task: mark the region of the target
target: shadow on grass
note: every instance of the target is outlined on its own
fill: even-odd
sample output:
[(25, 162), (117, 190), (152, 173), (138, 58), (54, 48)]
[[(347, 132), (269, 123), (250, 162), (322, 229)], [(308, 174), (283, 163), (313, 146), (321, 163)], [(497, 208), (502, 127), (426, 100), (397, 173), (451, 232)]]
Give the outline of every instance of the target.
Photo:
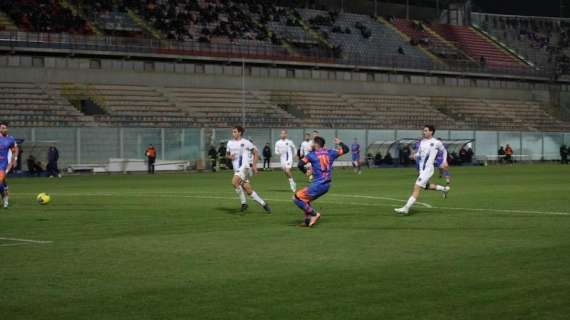
[(217, 207), (213, 209), (215, 210), (226, 214), (236, 215), (240, 216), (243, 215), (248, 212), (241, 212), (239, 208), (218, 207)]

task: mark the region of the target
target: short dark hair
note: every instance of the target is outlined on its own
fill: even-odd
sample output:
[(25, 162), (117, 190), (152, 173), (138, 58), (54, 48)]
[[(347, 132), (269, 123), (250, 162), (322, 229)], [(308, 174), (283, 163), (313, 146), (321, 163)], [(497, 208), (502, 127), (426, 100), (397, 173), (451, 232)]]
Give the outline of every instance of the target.
[(3, 126), (8, 126), (8, 123), (4, 121), (0, 121), (0, 126), (5, 125)]
[(239, 126), (234, 126), (234, 130), (235, 129), (243, 135), (245, 131), (245, 129), (241, 126), (237, 125)]
[(428, 130), (432, 132), (432, 135), (434, 135), (436, 131), (435, 127), (432, 125), (425, 125), (424, 128), (428, 128)]
[(318, 136), (314, 138), (314, 143), (320, 146), (321, 148), (325, 146), (325, 139), (321, 137)]

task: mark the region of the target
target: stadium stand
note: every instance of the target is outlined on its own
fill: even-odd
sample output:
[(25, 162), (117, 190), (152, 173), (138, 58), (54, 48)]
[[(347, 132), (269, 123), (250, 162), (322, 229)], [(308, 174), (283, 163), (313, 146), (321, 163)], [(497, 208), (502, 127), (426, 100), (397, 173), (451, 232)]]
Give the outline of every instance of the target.
[(0, 83), (0, 116), (4, 121), (8, 121), (14, 126), (36, 126), (40, 127), (61, 126), (90, 126), (94, 125), (93, 119), (82, 114), (69, 103), (52, 95), (49, 95), (44, 88), (32, 83)]
[(469, 55), (474, 59), (490, 69), (520, 69), (525, 68), (525, 64), (517, 58), (493, 42), (477, 32), (470, 27), (464, 26), (445, 25), (437, 24), (430, 27), (444, 38)]
[(452, 44), (444, 39), (432, 30), (425, 24), (421, 22), (395, 18), (388, 19), (396, 28), (409, 37), (411, 44), (425, 48), (448, 65), (463, 67), (463, 66), (470, 67), (479, 66), (479, 62), (470, 57)]
[(5, 13), (18, 25), (21, 30), (35, 32), (61, 33), (84, 34), (93, 34), (93, 30), (88, 25), (86, 21), (73, 13), (70, 9), (62, 7), (58, 1), (52, 0), (43, 1), (33, 0), (19, 0), (17, 1), (4, 1), (0, 2), (0, 11)]
[(264, 96), (255, 92), (242, 92), (241, 90), (221, 89), (175, 88), (165, 88), (164, 92), (175, 102), (177, 106), (188, 114), (193, 115), (201, 125), (212, 127), (227, 127), (241, 122), (242, 110), (242, 104), (245, 104), (247, 115), (247, 125), (259, 127), (288, 127), (300, 124), (293, 116), (267, 101)]
[(570, 24), (564, 19), (541, 17), (510, 16), (478, 13), (473, 13), (473, 24), (480, 28), (506, 45), (517, 53), (538, 66), (543, 67), (547, 67), (554, 64), (558, 64), (566, 72), (570, 63), (568, 51), (570, 47)]

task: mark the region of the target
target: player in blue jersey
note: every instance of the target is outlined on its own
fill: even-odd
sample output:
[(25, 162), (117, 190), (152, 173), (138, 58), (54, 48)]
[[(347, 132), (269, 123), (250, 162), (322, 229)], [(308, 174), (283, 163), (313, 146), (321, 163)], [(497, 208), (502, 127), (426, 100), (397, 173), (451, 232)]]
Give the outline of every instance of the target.
[(362, 172), (361, 168), (360, 153), (361, 153), (360, 148), (360, 144), (359, 144), (357, 139), (355, 138), (352, 144), (350, 150), (351, 148), (352, 165), (355, 173), (361, 174)]
[[(8, 135), (8, 127), (6, 123), (0, 123), (0, 195), (2, 199), (3, 205), (4, 208), (8, 208), (8, 187), (7, 183), (6, 176), (13, 168), (16, 164), (18, 151), (16, 142), (13, 137)], [(9, 160), (9, 154), (11, 153), (11, 157)]]
[(317, 223), (321, 215), (315, 209), (311, 207), (311, 202), (319, 198), (328, 192), (332, 179), (333, 164), (336, 159), (350, 151), (348, 147), (339, 138), (335, 139), (335, 144), (339, 145), (341, 149), (335, 150), (330, 150), (325, 147), (325, 139), (321, 137), (314, 137), (313, 150), (302, 159), (305, 164), (311, 164), (313, 180), (309, 187), (307, 187), (296, 193), (293, 199), (294, 203), (305, 213), (305, 218), (304, 222), (306, 226), (311, 227)]

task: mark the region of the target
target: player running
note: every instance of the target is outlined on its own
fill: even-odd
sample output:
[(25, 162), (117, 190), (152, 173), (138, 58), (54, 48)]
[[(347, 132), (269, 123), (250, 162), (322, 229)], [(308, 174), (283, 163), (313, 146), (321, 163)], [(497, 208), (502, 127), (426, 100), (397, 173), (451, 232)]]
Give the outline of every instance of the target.
[(275, 144), (275, 154), (280, 156), (281, 167), (284, 173), (288, 178), (288, 179), (292, 192), (296, 192), (296, 184), (293, 178), (291, 170), (293, 163), (293, 157), (297, 154), (297, 150), (295, 144), (288, 138), (288, 134), (286, 130), (282, 130), (280, 134), (280, 139)]
[[(248, 140), (243, 138), (244, 130), (241, 126), (235, 126), (232, 131), (232, 139), (227, 144), (227, 157), (232, 160), (234, 171), (234, 175), (232, 179), (232, 184), (241, 202), (241, 212), (245, 212), (248, 208), (245, 192), (256, 202), (263, 207), (263, 208), (267, 213), (271, 213), (271, 210), (269, 206), (253, 189), (249, 178), (255, 174), (257, 174), (257, 164), (259, 157), (256, 147)], [(249, 158), (253, 155), (253, 161)]]
[(444, 151), (438, 151), (435, 161), (435, 167), (439, 169), (439, 173), (441, 179), (442, 176), (446, 181), (446, 185), (450, 186), (451, 182), (451, 177), (449, 171), (449, 167), (447, 159), (447, 149), (440, 138), (438, 138), (439, 141), (442, 142), (445, 152), (445, 157), (444, 155)]
[(359, 144), (357, 139), (355, 138), (351, 147), (352, 165), (355, 173), (360, 174), (358, 175), (362, 174), (360, 156), (360, 144)]
[(420, 143), (419, 148), (414, 157), (419, 160), (419, 176), (414, 186), (414, 191), (404, 207), (395, 209), (393, 210), (400, 214), (408, 214), (410, 209), (420, 196), (421, 189), (442, 191), (444, 199), (451, 188), (448, 186), (442, 186), (428, 183), (430, 179), (433, 175), (435, 170), (434, 164), (437, 153), (441, 150), (444, 154), (444, 158), (447, 158), (447, 153), (441, 141), (433, 138), (433, 134), (435, 133), (435, 128), (431, 125), (426, 125), (423, 130), (423, 138)]
[(8, 127), (6, 123), (0, 123), (0, 195), (2, 199), (3, 207), (7, 209), (9, 205), (7, 180), (6, 176), (13, 168), (16, 164), (17, 160), (18, 148), (14, 137), (8, 135)]
[(321, 137), (314, 137), (314, 150), (303, 158), (304, 163), (311, 163), (314, 177), (314, 179), (310, 186), (296, 193), (293, 199), (294, 202), (305, 214), (304, 224), (309, 227), (314, 226), (320, 218), (321, 214), (311, 207), (311, 202), (319, 198), (328, 192), (332, 180), (333, 162), (339, 157), (349, 152), (349, 148), (339, 139), (335, 139), (335, 144), (339, 145), (341, 148), (337, 150), (330, 150), (325, 148), (325, 140)]

